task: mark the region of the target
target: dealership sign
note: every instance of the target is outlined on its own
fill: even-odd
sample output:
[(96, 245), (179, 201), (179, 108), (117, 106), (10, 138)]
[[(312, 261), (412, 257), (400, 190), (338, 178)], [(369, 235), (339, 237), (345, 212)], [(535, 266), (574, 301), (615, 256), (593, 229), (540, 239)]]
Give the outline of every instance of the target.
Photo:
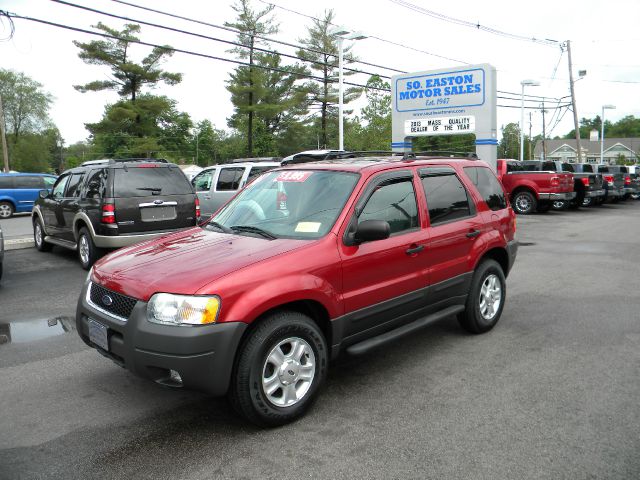
[(392, 77), (392, 147), (394, 151), (408, 152), (412, 150), (412, 137), (474, 133), (476, 137), (476, 154), (495, 168), (497, 151), (496, 110), (496, 83), (495, 68), (487, 64), (404, 74)]

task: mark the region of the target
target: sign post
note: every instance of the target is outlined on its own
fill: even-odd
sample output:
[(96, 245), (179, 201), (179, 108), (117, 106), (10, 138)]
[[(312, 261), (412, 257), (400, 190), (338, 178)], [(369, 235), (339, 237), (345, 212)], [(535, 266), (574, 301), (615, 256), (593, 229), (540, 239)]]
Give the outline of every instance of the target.
[(404, 74), (392, 77), (392, 150), (400, 152), (412, 152), (412, 138), (417, 136), (448, 135), (475, 133), (476, 154), (495, 170), (497, 157), (496, 78), (495, 68), (488, 64), (482, 64), (451, 69), (445, 69)]

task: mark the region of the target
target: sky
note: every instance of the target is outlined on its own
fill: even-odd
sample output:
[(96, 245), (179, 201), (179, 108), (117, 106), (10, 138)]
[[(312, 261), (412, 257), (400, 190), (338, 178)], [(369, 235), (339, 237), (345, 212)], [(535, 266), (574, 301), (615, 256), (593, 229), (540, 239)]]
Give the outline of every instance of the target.
[[(537, 80), (541, 85), (526, 88), (526, 94), (548, 97), (546, 119), (548, 136), (564, 135), (574, 128), (572, 113), (564, 109), (556, 116), (556, 99), (569, 96), (569, 74), (566, 49), (562, 51), (559, 44), (570, 39), (574, 74), (586, 69), (586, 75), (575, 83), (578, 116), (590, 118), (600, 115), (603, 104), (615, 104), (616, 110), (606, 110), (606, 119), (614, 122), (627, 115), (640, 116), (640, 29), (640, 4), (639, 0), (514, 2), (500, 0), (440, 2), (421, 0), (327, 0), (320, 2), (293, 0), (250, 0), (254, 9), (263, 9), (269, 4), (275, 5), (272, 15), (280, 30), (270, 38), (293, 44), (305, 37), (313, 17), (322, 17), (325, 9), (334, 9), (335, 24), (364, 34), (369, 38), (349, 43), (357, 59), (376, 66), (357, 64), (348, 66), (368, 72), (351, 76), (348, 81), (365, 84), (370, 73), (390, 76), (402, 72), (414, 72), (487, 63), (497, 68), (497, 88), (503, 98), (497, 98), (497, 128), (520, 119), (521, 80)], [(72, 41), (89, 41), (98, 37), (20, 19), (14, 19), (15, 31), (11, 39), (8, 20), (3, 17), (0, 32), (0, 67), (23, 72), (39, 82), (55, 99), (50, 112), (67, 145), (88, 138), (84, 124), (99, 121), (107, 104), (119, 100), (116, 92), (80, 93), (72, 86), (110, 77), (107, 67), (83, 64)], [(163, 66), (167, 71), (183, 73), (183, 81), (177, 86), (155, 88), (153, 93), (166, 95), (178, 101), (178, 110), (187, 111), (195, 122), (208, 119), (218, 128), (225, 129), (233, 108), (225, 84), (236, 65), (223, 61), (197, 57), (176, 52)], [(110, 0), (68, 0), (75, 4), (130, 18), (128, 22), (47, 0), (0, 0), (0, 10), (88, 30), (99, 21), (116, 28), (143, 20), (231, 41), (236, 37), (231, 32), (142, 10)], [(161, 0), (127, 0), (131, 3), (218, 25), (236, 18), (231, 1)], [(143, 26), (140, 40), (228, 59), (236, 58), (227, 44)], [(542, 118), (537, 101), (527, 102), (525, 128), (528, 133), (530, 111), (533, 136), (542, 133)], [(149, 52), (150, 47), (136, 46), (133, 54), (139, 61)], [(515, 37), (558, 40), (558, 44), (545, 45)], [(273, 43), (270, 48), (292, 55), (296, 49)], [(467, 26), (466, 22), (496, 30), (498, 34)], [(434, 12), (438, 17), (417, 11), (411, 5)], [(353, 106), (356, 114), (363, 105), (361, 101)]]

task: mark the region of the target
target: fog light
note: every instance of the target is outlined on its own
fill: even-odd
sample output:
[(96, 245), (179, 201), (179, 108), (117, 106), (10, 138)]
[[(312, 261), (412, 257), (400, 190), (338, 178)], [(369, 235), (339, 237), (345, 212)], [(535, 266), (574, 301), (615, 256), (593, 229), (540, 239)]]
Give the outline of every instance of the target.
[(169, 374), (156, 379), (155, 382), (164, 386), (174, 388), (179, 388), (183, 386), (181, 375), (177, 371), (173, 370), (167, 370), (169, 371), (163, 370)]

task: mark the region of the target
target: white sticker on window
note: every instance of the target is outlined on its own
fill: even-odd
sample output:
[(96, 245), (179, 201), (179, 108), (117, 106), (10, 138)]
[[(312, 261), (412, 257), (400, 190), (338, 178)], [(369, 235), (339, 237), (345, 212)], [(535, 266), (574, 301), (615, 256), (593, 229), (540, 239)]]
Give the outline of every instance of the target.
[(316, 233), (319, 231), (321, 224), (320, 222), (299, 222), (295, 228), (295, 232), (308, 233)]

